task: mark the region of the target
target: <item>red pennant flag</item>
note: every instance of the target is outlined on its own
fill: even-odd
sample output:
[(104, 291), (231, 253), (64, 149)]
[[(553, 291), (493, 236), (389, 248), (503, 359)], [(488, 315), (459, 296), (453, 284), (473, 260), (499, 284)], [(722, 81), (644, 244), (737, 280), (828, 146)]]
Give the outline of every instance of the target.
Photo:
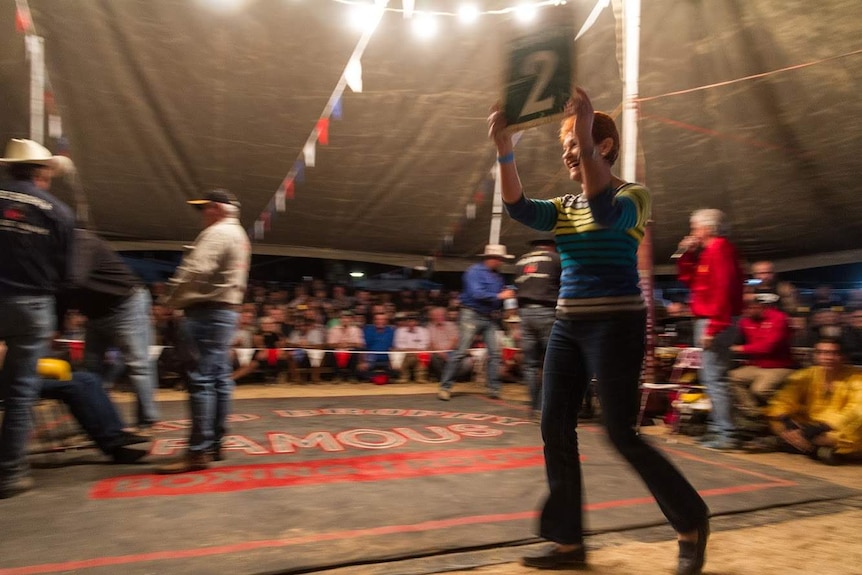
[(318, 135), (318, 141), (323, 145), (328, 145), (328, 140), (329, 118), (320, 118), (317, 123), (316, 127)]
[(295, 195), (294, 182), (292, 179), (286, 179), (283, 183), (285, 197), (289, 199), (294, 199)]
[(15, 20), (16, 31), (19, 33), (29, 33), (32, 29), (32, 22), (29, 10), (25, 7), (20, 7), (16, 7)]

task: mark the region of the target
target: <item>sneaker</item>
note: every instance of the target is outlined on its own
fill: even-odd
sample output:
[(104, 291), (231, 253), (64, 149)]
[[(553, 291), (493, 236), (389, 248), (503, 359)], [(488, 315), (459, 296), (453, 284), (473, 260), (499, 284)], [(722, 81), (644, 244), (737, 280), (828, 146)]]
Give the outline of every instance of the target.
[(7, 481), (0, 482), (0, 499), (10, 498), (25, 492), (31, 489), (35, 486), (35, 480), (29, 475), (19, 475), (19, 476)]
[(701, 443), (699, 447), (719, 451), (737, 451), (739, 447), (736, 441), (730, 439), (716, 438), (715, 439)]
[(438, 391), (437, 396), (438, 399), (444, 401), (449, 401), (451, 398), (451, 394), (450, 390), (442, 389)]
[(828, 465), (838, 465), (840, 462), (838, 457), (833, 447), (826, 447), (825, 446), (817, 448), (815, 455), (817, 460), (822, 462)]
[(211, 457), (210, 453), (206, 452), (188, 452), (180, 458), (169, 463), (158, 466), (155, 471), (159, 474), (176, 474), (204, 470), (210, 467)]
[(526, 556), (521, 559), (522, 565), (536, 569), (547, 570), (579, 569), (583, 569), (587, 568), (585, 548), (582, 545), (570, 551), (560, 551), (557, 547), (553, 547), (541, 555), (530, 556)]

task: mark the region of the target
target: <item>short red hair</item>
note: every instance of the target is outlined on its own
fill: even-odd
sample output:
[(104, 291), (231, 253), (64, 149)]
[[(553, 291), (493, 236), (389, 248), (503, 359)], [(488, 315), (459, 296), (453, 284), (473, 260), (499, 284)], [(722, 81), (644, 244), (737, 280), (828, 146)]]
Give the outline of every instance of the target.
[[(613, 166), (619, 156), (620, 142), (620, 138), (618, 130), (614, 121), (608, 114), (597, 111), (594, 114), (594, 122), (592, 130), (592, 137), (596, 145), (608, 138), (612, 138), (613, 144), (612, 149), (605, 155), (605, 159)], [(566, 136), (570, 134), (574, 126), (575, 116), (568, 116), (562, 120), (559, 135), (560, 141), (563, 142)]]

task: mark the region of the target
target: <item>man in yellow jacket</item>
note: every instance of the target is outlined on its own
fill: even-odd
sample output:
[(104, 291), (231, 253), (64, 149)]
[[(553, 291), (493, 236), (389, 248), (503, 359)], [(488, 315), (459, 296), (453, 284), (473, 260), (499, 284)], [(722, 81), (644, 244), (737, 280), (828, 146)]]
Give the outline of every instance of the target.
[(772, 429), (782, 441), (796, 450), (830, 464), (835, 464), (847, 458), (862, 456), (862, 369), (848, 365), (841, 340), (823, 337), (816, 343), (814, 351), (814, 366), (797, 371), (790, 375), (784, 386), (774, 395), (767, 409)]

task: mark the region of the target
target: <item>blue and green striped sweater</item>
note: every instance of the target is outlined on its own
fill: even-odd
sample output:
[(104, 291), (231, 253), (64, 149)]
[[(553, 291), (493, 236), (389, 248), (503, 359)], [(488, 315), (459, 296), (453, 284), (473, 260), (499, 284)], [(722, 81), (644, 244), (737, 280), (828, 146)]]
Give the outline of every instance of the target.
[(564, 317), (576, 315), (643, 309), (644, 305), (639, 284), (637, 265), (637, 248), (644, 235), (651, 208), (650, 191), (638, 184), (625, 184), (618, 188), (611, 187), (589, 202), (582, 194), (561, 196), (550, 200), (530, 199), (523, 195), (517, 203), (505, 205), (512, 218), (536, 230), (554, 232), (563, 270), (557, 308), (558, 315)]

